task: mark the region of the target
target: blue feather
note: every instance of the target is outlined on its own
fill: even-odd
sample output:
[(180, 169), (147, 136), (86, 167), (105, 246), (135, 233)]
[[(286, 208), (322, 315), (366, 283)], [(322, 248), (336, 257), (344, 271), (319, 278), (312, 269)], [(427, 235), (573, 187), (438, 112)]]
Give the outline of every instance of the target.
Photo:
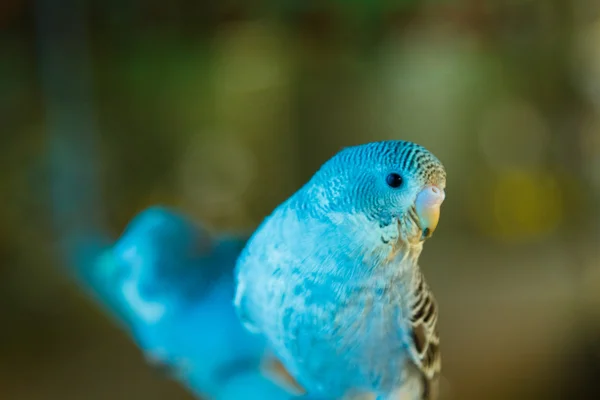
[[(84, 251), (76, 262), (85, 267), (80, 269), (81, 280), (101, 303), (130, 333), (139, 347), (146, 353), (149, 361), (162, 368), (166, 368), (172, 376), (198, 395), (218, 399), (288, 399), (291, 395), (265, 377), (259, 369), (265, 350), (264, 340), (245, 331), (237, 318), (232, 304), (233, 292), (233, 268), (235, 259), (245, 243), (245, 237), (225, 236), (212, 239), (215, 245), (205, 254), (198, 242), (206, 239), (206, 231), (194, 225), (179, 213), (160, 207), (154, 207), (142, 212), (131, 221), (121, 238), (111, 247), (104, 250), (94, 263), (87, 257), (95, 253)], [(144, 312), (152, 305), (163, 311), (158, 315)], [(137, 292), (137, 301), (132, 301), (131, 292)], [(86, 249), (81, 245), (73, 248)]]

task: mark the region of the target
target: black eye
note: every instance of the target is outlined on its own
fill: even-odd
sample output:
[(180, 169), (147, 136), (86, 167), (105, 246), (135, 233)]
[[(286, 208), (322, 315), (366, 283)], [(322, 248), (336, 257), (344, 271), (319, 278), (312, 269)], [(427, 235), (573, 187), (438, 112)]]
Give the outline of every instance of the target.
[(395, 173), (390, 173), (386, 178), (386, 182), (390, 187), (395, 188), (396, 188), (400, 187), (403, 181), (402, 177), (399, 174)]

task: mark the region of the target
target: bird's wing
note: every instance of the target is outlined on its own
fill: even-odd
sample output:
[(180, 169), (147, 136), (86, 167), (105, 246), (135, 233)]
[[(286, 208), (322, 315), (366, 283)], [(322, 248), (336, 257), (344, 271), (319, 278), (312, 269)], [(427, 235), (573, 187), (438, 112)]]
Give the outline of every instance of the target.
[(441, 355), (439, 345), (439, 337), (436, 325), (437, 325), (438, 313), (436, 300), (426, 283), (423, 276), (419, 272), (414, 289), (414, 295), (410, 310), (411, 314), (410, 318), (412, 339), (414, 345), (411, 354), (412, 360), (422, 373), (424, 380), (424, 389), (423, 400), (429, 400), (436, 399), (438, 395), (439, 380), (441, 365)]
[(140, 295), (148, 302), (169, 297), (190, 300), (201, 296), (213, 285), (223, 277), (232, 276), (236, 258), (245, 244), (247, 238), (243, 235), (213, 236), (202, 226), (193, 222), (183, 214), (165, 207), (156, 206), (145, 210), (136, 216), (128, 225), (122, 236), (115, 244), (112, 251), (113, 257), (125, 279), (134, 284)]

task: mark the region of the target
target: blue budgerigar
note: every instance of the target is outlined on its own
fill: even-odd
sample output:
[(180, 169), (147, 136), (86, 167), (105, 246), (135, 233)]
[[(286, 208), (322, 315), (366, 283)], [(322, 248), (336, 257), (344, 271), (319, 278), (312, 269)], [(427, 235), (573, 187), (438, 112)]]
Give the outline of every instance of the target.
[(276, 356), (309, 396), (333, 399), (437, 399), (441, 363), (437, 327), (437, 305), (417, 263), (425, 241), (437, 227), (441, 205), (445, 197), (446, 175), (443, 165), (431, 152), (416, 144), (403, 141), (384, 141), (346, 148), (325, 163), (306, 185), (273, 211), (250, 239), (237, 261), (235, 304), (238, 315), (247, 329), (266, 338)]

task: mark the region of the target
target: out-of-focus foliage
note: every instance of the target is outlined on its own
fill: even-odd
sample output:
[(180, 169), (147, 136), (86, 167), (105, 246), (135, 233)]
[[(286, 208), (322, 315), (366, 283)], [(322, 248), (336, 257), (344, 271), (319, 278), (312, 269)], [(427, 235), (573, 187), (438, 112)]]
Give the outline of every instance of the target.
[[(431, 149), (447, 166), (449, 181), (440, 227), (426, 247), (422, 264), (441, 305), (441, 328), (445, 372), (457, 399), (593, 398), (598, 396), (600, 317), (599, 243), (600, 159), (600, 9), (591, 1), (338, 1), (227, 2), (205, 1), (83, 1), (81, 24), (89, 63), (78, 69), (79, 51), (66, 23), (59, 56), (52, 62), (73, 72), (73, 79), (51, 82), (64, 97), (49, 108), (42, 65), (53, 53), (44, 53), (39, 25), (69, 9), (69, 1), (54, 3), (54, 13), (36, 13), (42, 1), (3, 0), (0, 6), (0, 354), (0, 399), (189, 399), (181, 389), (149, 371), (135, 347), (62, 276), (56, 251), (57, 233), (50, 220), (49, 119), (57, 115), (74, 117), (67, 94), (73, 81), (91, 79), (87, 106), (92, 116), (106, 224), (116, 235), (136, 212), (156, 202), (177, 206), (216, 229), (253, 229), (270, 210), (303, 183), (321, 163), (341, 147), (367, 141), (396, 138), (416, 141)], [(83, 181), (80, 192), (93, 190)]]

